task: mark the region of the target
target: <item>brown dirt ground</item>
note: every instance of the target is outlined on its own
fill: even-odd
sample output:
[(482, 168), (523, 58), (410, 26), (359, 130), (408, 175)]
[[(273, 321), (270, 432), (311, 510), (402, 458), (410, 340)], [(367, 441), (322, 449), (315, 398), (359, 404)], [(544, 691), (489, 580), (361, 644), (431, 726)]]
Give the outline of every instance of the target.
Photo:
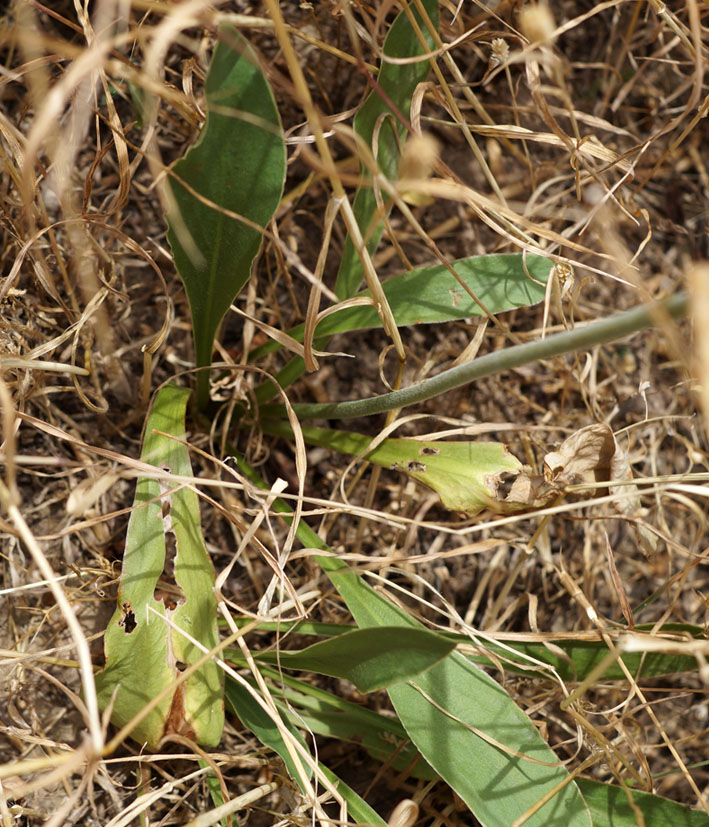
[[(181, 746), (148, 763), (128, 741), (95, 772), (10, 771), (15, 763), (87, 748), (72, 634), (9, 508), (15, 479), (19, 513), (64, 590), (99, 663), (102, 633), (113, 606), (134, 481), (121, 458), (138, 458), (145, 411), (143, 347), (156, 339), (167, 313), (174, 313), (147, 380), (149, 392), (193, 363), (188, 303), (170, 258), (153, 168), (140, 155), (145, 134), (132, 83), (148, 85), (148, 54), (159, 24), (186, 13), (187, 3), (122, 3), (115, 49), (89, 70), (80, 66), (95, 27), (68, 3), (21, 2), (4, 14), (0, 87), (0, 272), (4, 485), (0, 554), (0, 671), (1, 816), (9, 824), (114, 824), (144, 783), (173, 785), (149, 809), (150, 824), (183, 824), (212, 806), (203, 781), (186, 778), (197, 766)], [(707, 502), (699, 475), (672, 489), (670, 474), (704, 475), (709, 467), (704, 423), (696, 392), (709, 378), (709, 360), (684, 323), (477, 382), (405, 412), (427, 415), (400, 427), (399, 436), (477, 425), (536, 470), (565, 436), (593, 422), (610, 424), (638, 479), (652, 479), (634, 517), (655, 530), (660, 541), (652, 554), (642, 550), (634, 526), (607, 503), (570, 509), (545, 522), (530, 514), (491, 527), (495, 514), (467, 518), (447, 512), (432, 493), (387, 470), (370, 491), (371, 468), (347, 477), (349, 502), (374, 509), (383, 519), (360, 519), (335, 506), (347, 459), (317, 447), (309, 450), (305, 495), (332, 499), (332, 513), (308, 519), (331, 548), (410, 593), (403, 601), (426, 622), (459, 631), (463, 621), (488, 633), (592, 633), (587, 602), (608, 625), (626, 623), (606, 549), (611, 551), (624, 591), (637, 622), (707, 624)], [(512, 211), (525, 218), (531, 239), (574, 264), (575, 282), (560, 304), (551, 301), (548, 332), (684, 290), (688, 272), (709, 255), (709, 121), (702, 72), (709, 42), (709, 10), (699, 3), (632, 3), (552, 2), (555, 24), (569, 24), (550, 46), (522, 51), (518, 16), (528, 2), (440, 4), (444, 43), (468, 34), (450, 52), (468, 87), (443, 73)], [(697, 807), (696, 786), (709, 800), (707, 687), (699, 669), (642, 682), (642, 689), (677, 755), (670, 755), (655, 724), (626, 682), (602, 682), (586, 694), (587, 730), (559, 710), (560, 688), (507, 674), (504, 685), (571, 767), (595, 748), (593, 731), (601, 732), (666, 797)], [(244, 23), (243, 31), (263, 57), (289, 137), (288, 200), (276, 215), (277, 236), (312, 272), (317, 261), (329, 188), (301, 141), (310, 132), (271, 28)], [(200, 26), (177, 24), (166, 50), (154, 146), (167, 166), (195, 139), (216, 13), (204, 3)], [(321, 742), (319, 756), (386, 817), (400, 798), (417, 799), (421, 824), (470, 824), (472, 819), (443, 783), (431, 788), (381, 767), (356, 745)], [(277, 761), (232, 719), (216, 756), (233, 797), (275, 777), (283, 786), (249, 811), (250, 825), (309, 820)], [(355, 353), (357, 358), (321, 360), (322, 371), (289, 388), (290, 401), (360, 398), (384, 392), (379, 359), (389, 342), (382, 332), (337, 336), (329, 349)], [(283, 331), (303, 320), (310, 287), (267, 242), (238, 305)], [(449, 258), (519, 249), (466, 206), (441, 199), (413, 212)], [(322, 47), (295, 40), (314, 102), (332, 120), (358, 106), (366, 89), (363, 75)], [(403, 330), (409, 359), (403, 382), (413, 383), (450, 367), (478, 330), (476, 320)], [(445, 162), (472, 191), (495, 197), (436, 84), (423, 100), (423, 127), (436, 136)], [(288, 24), (332, 46), (352, 51), (345, 19), (334, 2), (280, 4)], [(280, 476), (298, 486), (291, 444), (234, 428), (229, 434), (270, 483)], [(300, 557), (285, 569), (293, 587), (319, 591), (308, 610), (311, 620), (349, 623), (349, 616), (315, 565)], [(483, 335), (479, 355), (541, 335), (546, 311), (542, 305), (506, 313)], [(224, 592), (248, 614), (255, 610), (271, 571), (255, 545), (238, 561)], [(204, 507), (203, 530), (218, 573), (230, 563), (244, 524)], [(355, 1), (351, 10), (364, 60), (374, 63), (386, 23), (388, 3)], [(580, 167), (568, 148), (577, 131), (623, 159), (633, 172), (585, 156)], [(396, 210), (390, 225), (411, 264), (429, 263), (432, 256)], [(527, 142), (485, 134), (465, 92), (474, 94), (493, 125), (531, 129)], [(234, 313), (225, 319), (221, 339), (225, 354), (238, 362), (244, 349), (245, 327)], [(91, 377), (28, 368), (13, 357), (91, 366)], [(191, 443), (221, 459), (223, 409), (211, 434), (195, 428)], [(374, 262), (382, 279), (403, 269), (386, 237)], [(319, 685), (379, 709), (388, 707), (383, 693), (364, 699), (350, 686), (324, 679)], [(345, 235), (336, 225), (324, 277), (331, 287)], [(490, 62), (492, 41), (504, 37), (514, 59), (501, 69)], [(219, 11), (265, 18), (264, 4), (219, 3)], [(455, 549), (487, 537), (501, 541), (494, 552), (455, 555)], [(257, 535), (270, 549), (283, 542), (286, 528), (275, 520)], [(243, 394), (258, 378), (248, 373), (220, 390), (224, 399)], [(386, 420), (374, 417), (340, 425), (375, 437)], [(586, 773), (610, 783), (623, 769), (602, 759)], [(254, 503), (224, 492), (222, 502), (247, 521)], [(193, 453), (196, 476), (214, 477), (216, 466)], [(345, 142), (328, 139), (338, 162), (352, 157)], [(285, 363), (279, 352), (258, 365), (273, 374)], [(53, 101), (58, 96), (57, 115), (43, 126), (40, 115)], [(274, 645), (273, 635), (256, 633), (251, 648)], [(396, 357), (389, 351), (382, 371), (393, 382)], [(579, 591), (572, 595), (559, 576), (563, 567)], [(119, 5), (97, 3), (94, 14), (113, 14)], [(72, 508), (69, 498), (82, 490), (87, 496)], [(603, 210), (595, 203), (612, 190)], [(531, 88), (536, 66), (541, 87)]]

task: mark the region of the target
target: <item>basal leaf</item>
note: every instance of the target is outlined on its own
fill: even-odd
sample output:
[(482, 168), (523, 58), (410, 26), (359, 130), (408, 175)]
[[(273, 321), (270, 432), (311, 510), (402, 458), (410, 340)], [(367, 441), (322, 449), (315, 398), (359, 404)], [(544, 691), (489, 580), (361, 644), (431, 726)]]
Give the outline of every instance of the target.
[[(542, 668), (535, 672), (531, 659), (551, 666), (563, 681), (581, 681), (606, 658), (609, 650), (604, 640), (579, 639), (575, 636), (544, 634), (544, 640), (507, 639), (503, 635), (498, 642), (486, 638), (484, 646), (495, 656), (495, 660), (480, 654), (466, 652), (466, 657), (476, 663), (494, 667), (502, 657), (505, 670), (545, 678), (550, 673)], [(642, 652), (623, 652), (622, 659), (632, 676), (646, 678), (697, 670), (697, 659), (690, 655), (670, 654), (654, 651)], [(319, 623), (310, 621), (264, 621), (258, 625), (259, 630), (287, 632), (305, 636), (332, 637), (352, 631), (354, 627), (346, 624)], [(659, 628), (652, 624), (638, 624), (634, 629), (635, 633), (645, 632), (652, 633), (652, 638), (661, 635), (678, 633), (702, 640), (706, 638), (703, 628), (688, 624), (668, 623)], [(605, 680), (626, 680), (625, 674), (617, 662), (610, 662), (601, 677)], [(470, 638), (466, 635), (441, 631), (437, 633), (459, 644), (470, 644)]]
[[(229, 707), (263, 744), (277, 752), (284, 762), (291, 777), (303, 788), (282, 735), (273, 721), (258, 704), (246, 689), (227, 675), (226, 680), (225, 697)], [(349, 819), (356, 824), (381, 825), (386, 824), (377, 813), (355, 792), (323, 764), (319, 764), (320, 769), (330, 782), (337, 786), (338, 792), (347, 803)], [(307, 750), (306, 744), (297, 727), (302, 721), (294, 716), (287, 707), (279, 702), (277, 707), (285, 726), (293, 737)]]
[(387, 824), (377, 812), (372, 808), (350, 787), (344, 782), (334, 773), (322, 764), (319, 764), (320, 769), (332, 784), (335, 785), (340, 796), (346, 801), (348, 810), (348, 819), (358, 825), (364, 825), (367, 827), (383, 825), (382, 827)]
[(295, 726), (305, 727), (315, 734), (359, 744), (374, 758), (389, 765), (394, 769), (418, 779), (431, 780), (438, 777), (411, 743), (404, 729), (396, 719), (376, 712), (364, 706), (356, 704), (299, 680), (281, 673), (273, 677), (274, 686), (271, 691), (280, 694), (287, 703), (287, 713)]
[[(408, 120), (413, 95), (417, 85), (425, 79), (429, 71), (428, 59), (408, 64), (391, 63), (384, 60), (381, 65), (376, 81), (376, 88), (371, 91), (354, 119), (354, 130), (371, 146), (375, 131), (379, 122), (377, 138), (377, 163), (384, 174), (392, 180), (396, 178), (399, 166), (400, 148), (406, 129), (396, 113)], [(433, 40), (413, 4), (409, 4), (409, 10), (418, 22), (427, 45), (424, 49), (405, 12), (401, 12), (393, 23), (383, 45), (383, 54), (392, 58), (420, 57), (433, 47)], [(370, 184), (365, 182), (356, 192), (353, 207), (354, 215), (371, 255), (377, 246), (384, 227), (378, 218), (376, 200)], [(357, 292), (363, 279), (363, 268), (355, 247), (348, 236), (345, 243), (336, 281), (335, 292), (340, 298), (349, 298)], [(303, 358), (296, 355), (276, 377), (281, 388), (286, 389), (305, 371)], [(256, 392), (256, 403), (262, 404), (270, 399), (278, 390), (272, 382), (265, 382)], [(434, 27), (438, 26), (439, 0), (421, 0)], [(260, 350), (251, 354), (252, 360), (275, 348), (268, 342), (266, 351)], [(362, 175), (368, 178), (368, 171), (362, 167)]]
[[(408, 119), (413, 95), (417, 85), (426, 79), (430, 68), (427, 60), (405, 64), (383, 62), (376, 80), (378, 85), (368, 96), (354, 120), (355, 131), (371, 146), (376, 126), (382, 115), (386, 115), (379, 128), (377, 162), (384, 175), (391, 180), (396, 178), (399, 166), (400, 142), (405, 132), (405, 127), (390, 107), (390, 102), (404, 118)], [(425, 50), (403, 10), (394, 21), (383, 46), (383, 55), (394, 58), (405, 58), (424, 54)], [(353, 208), (355, 216), (370, 253), (376, 248), (382, 233), (381, 220), (369, 227), (377, 212), (376, 199), (370, 186), (364, 184), (356, 193)], [(347, 298), (355, 294), (363, 278), (363, 272), (357, 251), (348, 237), (345, 245), (334, 292), (341, 298)], [(434, 27), (438, 26), (438, 0), (421, 0)], [(433, 48), (433, 41), (412, 3), (409, 12), (414, 14), (424, 35), (429, 50)]]
[[(423, 441), (391, 438), (383, 440), (375, 449), (364, 455), (365, 460), (384, 467), (402, 471), (436, 491), (447, 508), (472, 515), (486, 508), (501, 510), (520, 510), (520, 505), (509, 505), (497, 495), (503, 475), (517, 473), (523, 465), (501, 443), (473, 441)], [(302, 432), (306, 442), (356, 456), (363, 455), (371, 441), (367, 436), (350, 432), (303, 426)], [(283, 422), (263, 420), (262, 427), (265, 432), (286, 436), (291, 436), (290, 426)]]
[[(513, 641), (506, 643), (507, 649), (489, 641), (485, 644), (492, 652), (506, 658), (510, 657), (510, 649), (552, 666), (562, 681), (581, 681), (605, 660), (608, 654), (608, 645), (603, 641), (556, 639), (550, 635), (548, 639), (549, 646), (537, 642)], [(697, 670), (696, 658), (686, 655), (651, 652), (623, 652), (622, 659), (630, 673), (637, 679)], [(627, 680), (626, 675), (617, 661), (612, 661), (598, 679), (609, 680)], [(532, 661), (519, 659), (519, 663), (525, 666), (525, 670), (517, 669), (506, 660), (505, 667), (513, 671), (525, 671), (528, 675)], [(489, 663), (484, 657), (472, 656), (474, 662)]]
[(581, 778), (577, 783), (591, 811), (594, 827), (636, 827), (638, 820), (635, 812), (628, 800), (629, 795), (644, 818), (646, 827), (709, 827), (709, 816), (706, 812), (691, 809), (686, 806), (662, 797), (641, 791), (626, 791), (618, 786)]
[(495, 497), (495, 483), (507, 472), (517, 472), (522, 465), (501, 443), (469, 441), (450, 442), (444, 441), (429, 442), (401, 439), (392, 439), (383, 441), (367, 458), (371, 461), (404, 472), (437, 492), (443, 504), (449, 509), (473, 515), (486, 508), (502, 509), (504, 504)]
[[(480, 300), (491, 314), (538, 303), (544, 299), (546, 283), (554, 263), (541, 256), (531, 255), (524, 257), (519, 253), (482, 256), (473, 256), (453, 262), (452, 266), (460, 278)], [(436, 323), (484, 315), (480, 306), (443, 265), (434, 265), (413, 270), (394, 277), (382, 284), (397, 324), (401, 326), (428, 323)], [(326, 335), (381, 326), (381, 321), (374, 306), (346, 308), (324, 319), (316, 329), (316, 335)]]
[[(222, 807), (225, 803), (221, 786), (217, 777), (207, 761), (200, 759), (197, 765), (206, 770), (211, 770), (205, 777), (205, 782), (209, 791), (210, 797), (215, 808)], [(223, 817), (220, 822), (221, 827), (230, 827), (227, 818)], [(238, 827), (238, 822), (232, 821), (232, 825), (236, 824), (236, 827)]]
[[(543, 256), (514, 254), (495, 255), (474, 256), (452, 262), (452, 266), (462, 281), (478, 298), (489, 312), (493, 314), (536, 304), (544, 299), (546, 283), (554, 263)], [(452, 321), (483, 315), (483, 310), (443, 265), (434, 265), (399, 274), (383, 282), (382, 286), (397, 324), (401, 326)], [(315, 337), (327, 336), (381, 326), (381, 320), (373, 305), (344, 308), (324, 318), (316, 328)], [(251, 362), (281, 347), (278, 342), (272, 340), (250, 353)], [(301, 325), (288, 332), (297, 341), (302, 341), (305, 326)], [(363, 291), (359, 296), (368, 296), (370, 291)]]
[[(301, 785), (300, 778), (289, 750), (279, 729), (275, 722), (257, 702), (246, 688), (232, 678), (227, 675), (225, 690), (225, 698), (228, 707), (255, 736), (266, 746), (278, 753), (292, 778)], [(288, 720), (288, 716), (281, 714), (281, 720), (292, 737), (307, 751), (307, 746), (302, 736), (296, 727)]]
[[(455, 763), (454, 746), (460, 746), (456, 740), (446, 741), (447, 728), (434, 732), (441, 742), (439, 750), (448, 751), (434, 768), (456, 789), (483, 824), (506, 826), (514, 821), (513, 811), (519, 815), (535, 794), (542, 795), (544, 790), (533, 781), (531, 787), (522, 766), (505, 761), (495, 777), (501, 751), (489, 743), (489, 750), (467, 740), (459, 754), (463, 759), (459, 768), (447, 773), (451, 757)], [(545, 817), (548, 805), (524, 824), (580, 825), (598, 827), (633, 827), (638, 821), (628, 821), (627, 796), (621, 788), (583, 779), (576, 779), (561, 792), (570, 817), (553, 814), (549, 820)], [(416, 621), (372, 590), (333, 555), (329, 557), (319, 556), (318, 561), (334, 582), (361, 626), (400, 624), (404, 626), (416, 626)], [(633, 792), (633, 799), (641, 808), (647, 825), (694, 827), (709, 827), (706, 815), (647, 793)], [(420, 680), (415, 682), (419, 690), (423, 689), (448, 720), (454, 720), (459, 692), (455, 680), (448, 683), (437, 665), (426, 674), (440, 681), (425, 689)], [(517, 724), (507, 718), (508, 708), (504, 703), (502, 716), (491, 728), (492, 733), (501, 730), (507, 747), (531, 726), (528, 719)], [(296, 534), (305, 546), (328, 552), (328, 547), (305, 522), (300, 521)], [(409, 720), (414, 733), (419, 725), (404, 701), (390, 692), (402, 722)], [(239, 468), (256, 486), (267, 488), (265, 484), (243, 459), (236, 456)], [(283, 500), (276, 500), (271, 506), (288, 521), (292, 518), (292, 510)], [(668, 624), (667, 630), (687, 632), (692, 635), (703, 635), (702, 627)], [(466, 725), (475, 725), (477, 710), (472, 710), (471, 720), (459, 719), (457, 723), (472, 736), (477, 737)], [(493, 795), (489, 801), (475, 802), (489, 792)], [(425, 734), (414, 743), (425, 748)], [(566, 780), (564, 768), (557, 768), (561, 779)], [(434, 764), (436, 754), (423, 755)], [(423, 722), (430, 721), (431, 710), (427, 710)], [(317, 629), (319, 634), (329, 632), (323, 625)], [(488, 695), (485, 680), (481, 697)], [(462, 694), (475, 691), (469, 684)], [(485, 764), (488, 757), (493, 757), (493, 765)], [(581, 792), (586, 800), (581, 804), (578, 797)], [(461, 657), (456, 652), (445, 660)], [(516, 771), (521, 768), (523, 775), (521, 779)], [(469, 759), (470, 754), (479, 764)], [(621, 794), (626, 803), (620, 801)]]
[[(414, 764), (417, 750), (405, 742), (406, 735), (398, 720), (352, 703), (301, 681), (286, 678), (285, 683), (277, 690), (299, 714), (291, 718), (294, 724), (305, 724), (310, 731), (320, 735), (360, 743), (375, 759), (388, 762), (399, 771), (408, 770), (412, 777), (430, 780), (438, 776), (421, 760), (418, 766)], [(654, 827), (709, 827), (709, 815), (663, 797), (632, 789), (624, 790), (618, 786), (580, 777), (576, 782), (591, 812), (594, 827), (636, 827), (637, 822), (635, 812), (627, 801), (630, 796), (645, 818), (645, 823)], [(300, 627), (296, 621), (293, 625), (300, 632)]]
[[(197, 366), (210, 365), (216, 330), (228, 308), (249, 277), (252, 264), (261, 244), (262, 234), (258, 228), (266, 226), (275, 212), (283, 192), (286, 156), (281, 123), (271, 89), (254, 53), (242, 36), (232, 26), (222, 25), (218, 31), (219, 40), (215, 48), (206, 81), (206, 122), (198, 141), (174, 167), (169, 181), (176, 207), (168, 217), (168, 237), (177, 269), (185, 285), (192, 315)], [(208, 397), (208, 373), (203, 371), (198, 374), (199, 407), (203, 407)], [(224, 211), (243, 217), (243, 221)]]
[[(424, 758), (467, 804), (482, 825), (509, 825), (536, 805), (544, 795), (568, 779), (568, 774), (529, 719), (495, 681), (458, 653), (453, 653), (408, 684), (398, 684), (388, 690), (399, 719)], [(417, 626), (417, 622), (374, 591), (360, 578), (333, 558), (317, 557), (360, 626), (388, 625)], [(569, 781), (550, 800), (528, 818), (525, 824), (540, 827), (591, 827), (590, 813), (575, 784)]]
[(403, 628), (399, 627), (380, 627), (353, 631), (315, 644), (299, 652), (288, 651), (264, 653), (261, 659), (285, 668), (314, 672), (352, 681), (361, 692), (371, 692), (415, 677), (439, 661), (453, 650), (455, 643), (423, 628)]
[[(100, 708), (106, 708), (116, 692), (111, 721), (120, 727), (130, 722), (157, 694), (174, 683), (177, 677), (204, 654), (199, 648), (166, 623), (166, 619), (210, 650), (218, 643), (213, 568), (202, 537), (198, 498), (194, 491), (175, 483), (144, 477), (137, 484), (134, 507), (128, 527), (116, 609), (106, 631), (104, 641), (106, 666), (95, 675)], [(217, 745), (223, 728), (223, 684), (220, 669), (210, 661), (194, 672), (132, 731), (132, 738), (154, 750), (164, 734), (177, 733), (186, 735), (207, 746)], [(142, 460), (171, 475), (189, 477), (193, 476), (187, 447), (178, 441), (185, 438), (185, 411), (190, 392), (169, 384), (157, 394), (146, 427)]]

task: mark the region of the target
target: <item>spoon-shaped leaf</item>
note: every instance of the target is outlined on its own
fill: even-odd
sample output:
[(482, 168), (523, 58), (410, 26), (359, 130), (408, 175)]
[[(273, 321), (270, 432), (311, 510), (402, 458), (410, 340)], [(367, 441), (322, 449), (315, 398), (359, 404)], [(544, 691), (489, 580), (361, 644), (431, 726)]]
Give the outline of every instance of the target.
[[(271, 89), (254, 53), (241, 35), (231, 26), (222, 24), (206, 80), (206, 122), (198, 141), (174, 167), (169, 181), (175, 203), (168, 218), (168, 237), (178, 272), (185, 285), (192, 316), (197, 367), (210, 365), (214, 339), (223, 316), (249, 277), (252, 264), (261, 244), (262, 234), (259, 228), (265, 227), (275, 212), (283, 192), (286, 156), (281, 123)], [(198, 373), (198, 407), (203, 407), (208, 398), (208, 372)]]
[[(363, 455), (366, 460), (380, 466), (402, 471), (437, 492), (444, 506), (452, 510), (474, 515), (486, 508), (501, 511), (520, 511), (523, 505), (505, 502), (502, 480), (520, 472), (522, 464), (502, 443), (473, 441), (426, 441), (393, 438), (384, 440), (369, 453), (364, 454), (371, 441), (368, 436), (344, 431), (303, 426), (302, 431), (306, 443), (326, 447), (355, 456)], [(283, 421), (263, 419), (261, 425), (265, 432), (286, 437), (292, 437), (290, 426)]]
[[(116, 610), (103, 638), (107, 666), (96, 674), (97, 695), (101, 709), (113, 702), (111, 721), (120, 727), (129, 723), (159, 693), (173, 684), (180, 674), (202, 657), (202, 651), (177, 630), (183, 630), (209, 650), (218, 644), (213, 568), (202, 537), (198, 497), (192, 489), (164, 480), (142, 476), (137, 485), (134, 508), (129, 522)], [(207, 661), (176, 688), (132, 730), (131, 737), (155, 750), (164, 734), (184, 734), (207, 746), (218, 744), (224, 722), (222, 674), (216, 664)], [(176, 477), (193, 477), (187, 447), (178, 440), (185, 437), (185, 411), (190, 392), (169, 384), (158, 393), (147, 422), (142, 460)], [(166, 538), (174, 552), (166, 564)]]

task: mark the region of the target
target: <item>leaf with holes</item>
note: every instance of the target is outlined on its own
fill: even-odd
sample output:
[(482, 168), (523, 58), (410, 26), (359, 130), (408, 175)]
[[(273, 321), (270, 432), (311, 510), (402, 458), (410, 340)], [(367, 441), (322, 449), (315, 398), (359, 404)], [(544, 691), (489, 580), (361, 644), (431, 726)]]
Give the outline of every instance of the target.
[(134, 727), (130, 736), (154, 750), (164, 735), (182, 734), (210, 747), (217, 744), (221, 736), (224, 719), (222, 672), (215, 663), (208, 661), (190, 674), (177, 688), (174, 681), (204, 654), (192, 640), (211, 650), (218, 642), (213, 568), (202, 537), (198, 499), (193, 489), (171, 478), (192, 478), (192, 471), (185, 439), (185, 411), (190, 392), (169, 384), (157, 394), (147, 424), (141, 460), (163, 471), (139, 479), (127, 534), (116, 609), (104, 636), (106, 666), (95, 675), (100, 708), (112, 706), (111, 721), (121, 727), (129, 723), (163, 690), (171, 688), (157, 706)]
[[(355, 456), (360, 456), (372, 463), (405, 473), (438, 493), (444, 506), (452, 510), (474, 515), (486, 508), (503, 512), (518, 511), (524, 507), (517, 503), (507, 503), (504, 497), (505, 485), (508, 478), (515, 479), (522, 468), (520, 461), (510, 453), (503, 443), (471, 441), (428, 441), (394, 438), (384, 440), (372, 450), (367, 452), (371, 439), (367, 436), (345, 431), (302, 426), (303, 437), (308, 444), (322, 446)], [(261, 424), (264, 432), (287, 437), (293, 435), (289, 425), (280, 421), (264, 419)]]

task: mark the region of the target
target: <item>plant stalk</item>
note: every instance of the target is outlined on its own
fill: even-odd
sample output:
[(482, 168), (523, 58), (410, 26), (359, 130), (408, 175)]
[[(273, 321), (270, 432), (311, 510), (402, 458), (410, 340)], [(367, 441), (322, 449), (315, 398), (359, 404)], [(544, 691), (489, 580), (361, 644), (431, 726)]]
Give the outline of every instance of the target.
[[(662, 301), (646, 304), (587, 325), (553, 335), (544, 339), (502, 349), (453, 368), (419, 384), (371, 398), (336, 403), (294, 404), (293, 409), (300, 420), (319, 418), (342, 419), (373, 415), (422, 402), (481, 378), (519, 367), (536, 361), (566, 354), (624, 338), (647, 328), (659, 326), (664, 322), (684, 316), (688, 308), (687, 293), (680, 293)], [(262, 417), (275, 419), (283, 410), (283, 406), (267, 405), (262, 408)]]

